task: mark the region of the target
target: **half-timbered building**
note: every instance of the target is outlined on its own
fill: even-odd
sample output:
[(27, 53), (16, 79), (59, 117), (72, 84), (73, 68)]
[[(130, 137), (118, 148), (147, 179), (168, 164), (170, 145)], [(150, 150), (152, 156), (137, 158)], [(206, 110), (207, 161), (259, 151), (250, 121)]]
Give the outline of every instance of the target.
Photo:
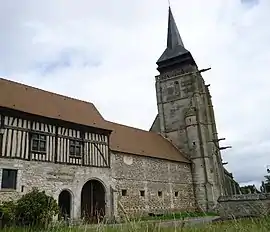
[[(142, 130), (118, 124), (105, 120), (95, 106), (91, 103), (50, 92), (5, 79), (0, 79), (0, 201), (16, 199), (28, 192), (34, 187), (44, 190), (58, 201), (63, 213), (74, 219), (99, 215), (109, 217), (116, 217), (126, 214), (146, 214), (158, 212), (181, 211), (192, 211), (196, 209), (210, 210), (214, 206), (218, 196), (226, 193), (224, 171), (216, 141), (218, 141), (210, 93), (189, 51), (185, 49), (172, 15), (169, 8), (168, 46), (157, 63), (160, 75), (156, 77), (156, 83), (158, 114), (150, 131)], [(188, 89), (184, 86), (186, 82), (190, 82)]]

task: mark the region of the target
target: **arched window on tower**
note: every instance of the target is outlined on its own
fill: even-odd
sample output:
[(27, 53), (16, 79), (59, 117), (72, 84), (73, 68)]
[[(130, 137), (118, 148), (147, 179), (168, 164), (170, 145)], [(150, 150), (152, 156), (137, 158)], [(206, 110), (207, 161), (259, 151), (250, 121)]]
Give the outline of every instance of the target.
[(174, 87), (175, 95), (180, 95), (180, 86), (178, 81), (175, 81), (174, 83)]

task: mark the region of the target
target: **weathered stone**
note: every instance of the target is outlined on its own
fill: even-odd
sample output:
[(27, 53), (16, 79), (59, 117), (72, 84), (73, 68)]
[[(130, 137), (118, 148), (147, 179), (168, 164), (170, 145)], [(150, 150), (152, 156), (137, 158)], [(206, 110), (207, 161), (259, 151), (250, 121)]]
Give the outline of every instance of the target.
[(216, 208), (217, 212), (219, 213), (221, 217), (226, 219), (228, 218), (249, 217), (253, 217), (264, 216), (270, 213), (270, 194), (242, 194), (244, 195), (222, 196), (218, 199), (218, 204)]
[[(116, 181), (116, 188), (118, 191), (118, 199), (125, 211), (130, 216), (159, 212), (188, 211), (195, 211), (195, 201), (193, 191), (191, 168), (189, 164), (179, 163), (156, 159), (124, 154), (116, 154), (114, 157), (115, 160), (113, 170), (113, 176)], [(122, 190), (127, 190), (127, 196), (122, 196)], [(123, 216), (123, 211), (119, 208), (118, 209), (119, 214)], [(145, 195), (141, 196), (139, 191), (145, 191)], [(175, 192), (178, 192), (178, 196), (175, 196)], [(157, 195), (160, 190), (161, 196)], [(128, 164), (125, 160), (129, 160)]]
[[(147, 214), (153, 212), (195, 211), (195, 202), (192, 182), (191, 169), (190, 164), (173, 162), (140, 156), (123, 154), (112, 154), (111, 159), (111, 168), (101, 168), (78, 166), (58, 164), (46, 162), (27, 161), (12, 159), (1, 159), (0, 180), (2, 175), (2, 169), (17, 169), (18, 171), (16, 190), (9, 190), (0, 189), (0, 201), (15, 200), (35, 187), (46, 192), (57, 200), (62, 190), (67, 190), (72, 194), (71, 213), (71, 217), (78, 220), (81, 216), (81, 194), (83, 186), (86, 182), (92, 179), (97, 179), (103, 184), (106, 191), (106, 216), (110, 217), (112, 216), (118, 218), (118, 213), (123, 216), (123, 212), (119, 207), (118, 201), (122, 204), (126, 213), (130, 216)], [(127, 196), (121, 196), (123, 190), (127, 190)], [(144, 196), (141, 196), (141, 191), (144, 191)], [(161, 190), (161, 196), (157, 195)], [(174, 192), (178, 192), (176, 197)]]
[(81, 204), (81, 191), (84, 184), (91, 179), (96, 179), (101, 181), (106, 191), (106, 214), (109, 216), (114, 214), (111, 204), (110, 187), (114, 188), (115, 185), (111, 175), (112, 171), (110, 168), (101, 168), (77, 166), (69, 165), (57, 164), (46, 162), (24, 161), (25, 160), (7, 159), (1, 158), (0, 161), (1, 165), (0, 174), (0, 181), (2, 178), (2, 169), (17, 169), (18, 171), (16, 190), (0, 190), (0, 201), (5, 201), (17, 199), (24, 194), (32, 190), (33, 187), (37, 187), (38, 189), (43, 190), (49, 195), (53, 196), (57, 200), (62, 190), (69, 190), (72, 196), (71, 211), (71, 218), (80, 218), (81, 210), (80, 208)]

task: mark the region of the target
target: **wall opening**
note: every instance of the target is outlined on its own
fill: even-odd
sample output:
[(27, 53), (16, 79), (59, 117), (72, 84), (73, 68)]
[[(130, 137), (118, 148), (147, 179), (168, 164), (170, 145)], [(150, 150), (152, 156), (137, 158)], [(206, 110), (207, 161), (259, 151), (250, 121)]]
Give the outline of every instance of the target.
[(127, 196), (127, 191), (128, 190), (124, 189), (120, 192), (122, 192), (122, 196)]
[(68, 220), (71, 216), (71, 200), (72, 198), (70, 192), (66, 190), (63, 190), (60, 194), (58, 200), (59, 207), (60, 209), (59, 220), (64, 219), (64, 220)]
[(17, 175), (18, 171), (17, 170), (9, 169), (3, 169), (2, 172), (2, 179), (1, 188), (4, 189), (14, 189), (14, 190), (16, 189), (17, 181)]
[(175, 95), (179, 95), (180, 93), (180, 86), (178, 81), (176, 81), (174, 82), (174, 86), (175, 90), (174, 88), (175, 92)]
[(83, 186), (81, 194), (81, 217), (89, 223), (97, 223), (101, 221), (105, 215), (105, 189), (103, 185), (100, 181), (96, 180), (90, 180)]

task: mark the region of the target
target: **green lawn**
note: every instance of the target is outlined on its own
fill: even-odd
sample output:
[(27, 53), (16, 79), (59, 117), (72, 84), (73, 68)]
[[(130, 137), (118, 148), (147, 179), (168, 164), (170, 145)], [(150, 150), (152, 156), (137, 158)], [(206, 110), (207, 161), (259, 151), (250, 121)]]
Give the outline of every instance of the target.
[[(262, 219), (252, 219), (238, 220), (223, 222), (217, 222), (212, 224), (183, 228), (180, 227), (176, 228), (161, 228), (158, 223), (154, 226), (147, 223), (141, 223), (135, 222), (127, 224), (121, 226), (116, 228), (112, 228), (111, 226), (99, 225), (93, 228), (90, 228), (85, 226), (81, 226), (73, 228), (63, 228), (65, 227), (52, 228), (43, 231), (49, 232), (92, 232), (96, 231), (105, 232), (155, 232), (153, 231), (162, 232), (173, 232), (177, 231), (188, 232), (194, 232), (198, 231), (203, 232), (230, 232), (234, 231), (239, 232), (270, 232), (270, 218), (264, 218)], [(36, 231), (38, 230), (25, 229), (21, 229), (12, 228), (8, 229), (3, 229), (2, 232), (25, 232)], [(37, 231), (42, 232), (42, 230)]]

